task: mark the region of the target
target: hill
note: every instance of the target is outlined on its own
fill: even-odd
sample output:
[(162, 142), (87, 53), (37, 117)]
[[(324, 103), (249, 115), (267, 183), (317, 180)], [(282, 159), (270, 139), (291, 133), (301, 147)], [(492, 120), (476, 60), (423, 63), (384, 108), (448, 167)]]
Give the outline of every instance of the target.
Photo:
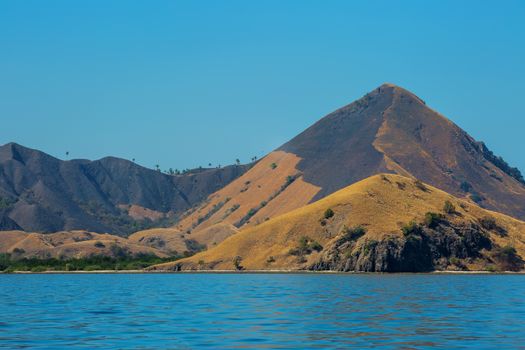
[(76, 229), (125, 235), (143, 228), (160, 225), (169, 220), (173, 219), (244, 173), (250, 167), (246, 165), (237, 165), (216, 169), (195, 170), (181, 175), (170, 175), (145, 168), (127, 160), (109, 157), (94, 161), (82, 160), (63, 161), (36, 150), (30, 149), (14, 143), (10, 143), (0, 147), (0, 230), (24, 230), (30, 232), (52, 232)]
[(443, 191), (414, 179), (392, 174), (382, 174), (370, 177), (334, 193), (316, 202), (284, 214), (252, 227), (247, 227), (215, 247), (180, 261), (154, 266), (153, 270), (194, 270), (205, 269), (228, 270), (242, 269), (249, 270), (321, 270), (387, 272), (445, 270), (522, 270), (525, 253), (525, 223), (502, 214), (486, 210), (469, 201), (457, 198)]
[(93, 256), (103, 256), (115, 258), (121, 255), (129, 256), (146, 255), (154, 255), (160, 257), (167, 257), (171, 255), (169, 251), (162, 249), (158, 249), (132, 241), (122, 237), (106, 234), (101, 234), (85, 231), (77, 230), (79, 231), (63, 231), (49, 234), (31, 233), (20, 231), (6, 231), (0, 232), (0, 254), (10, 254), (13, 259), (30, 258), (46, 259), (53, 258), (57, 259), (86, 258)]
[(475, 140), (451, 121), (428, 107), (421, 99), (403, 88), (390, 84), (384, 84), (360, 99), (331, 113), (282, 146), (262, 159), (244, 174), (207, 198), (201, 205), (185, 213), (177, 226), (178, 230), (187, 233), (221, 223), (226, 223), (240, 227), (253, 226), (327, 196), (342, 188), (379, 173), (393, 173), (421, 180), (458, 197), (463, 198), (486, 208), (504, 213), (525, 220), (525, 182), (520, 172), (495, 155), (481, 142)]

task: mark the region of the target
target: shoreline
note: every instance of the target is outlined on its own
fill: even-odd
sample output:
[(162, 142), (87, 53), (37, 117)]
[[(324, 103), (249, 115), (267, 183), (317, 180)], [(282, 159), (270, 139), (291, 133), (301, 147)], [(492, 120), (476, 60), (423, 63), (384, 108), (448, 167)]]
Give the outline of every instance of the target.
[(86, 274), (304, 274), (335, 275), (384, 275), (388, 276), (403, 275), (492, 275), (525, 275), (525, 271), (521, 271), (517, 272), (511, 271), (492, 272), (488, 271), (443, 271), (421, 272), (352, 272), (330, 271), (312, 271), (290, 270), (250, 270), (246, 271), (224, 270), (199, 270), (177, 271), (170, 271), (130, 270), (96, 270), (94, 271), (46, 271), (38, 272), (24, 271), (0, 272), (0, 275), (20, 274), (37, 275)]

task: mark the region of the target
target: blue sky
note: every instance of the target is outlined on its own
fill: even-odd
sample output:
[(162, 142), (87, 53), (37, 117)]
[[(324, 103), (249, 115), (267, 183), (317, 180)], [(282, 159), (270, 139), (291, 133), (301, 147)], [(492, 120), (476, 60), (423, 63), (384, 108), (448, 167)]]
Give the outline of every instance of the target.
[(391, 82), (409, 89), (506, 159), (511, 164), (525, 170), (525, 117), (523, 91), (525, 76), (525, 1), (143, 1), (18, 1), (2, 0), (0, 6), (0, 143), (13, 141), (44, 151), (63, 159), (68, 150), (71, 157), (94, 159), (109, 155), (132, 159), (150, 168), (159, 163), (162, 169), (233, 163), (237, 157), (246, 163), (253, 155), (261, 156), (277, 147), (329, 112), (356, 99), (384, 82)]

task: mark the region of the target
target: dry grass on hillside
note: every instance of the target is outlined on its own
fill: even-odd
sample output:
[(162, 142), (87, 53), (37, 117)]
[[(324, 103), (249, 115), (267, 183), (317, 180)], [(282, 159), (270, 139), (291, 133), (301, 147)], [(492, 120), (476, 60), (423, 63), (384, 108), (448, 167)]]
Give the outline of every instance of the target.
[[(452, 196), (440, 190), (412, 179), (393, 174), (373, 176), (350, 186), (316, 202), (272, 219), (255, 227), (249, 227), (232, 236), (214, 248), (178, 262), (158, 265), (154, 269), (172, 269), (180, 266), (184, 269), (218, 269), (231, 270), (235, 269), (234, 258), (246, 270), (282, 269), (300, 269), (316, 261), (320, 253), (314, 252), (308, 256), (307, 261), (299, 262), (290, 252), (297, 247), (302, 237), (308, 237), (310, 242), (316, 242), (323, 246), (327, 246), (346, 228), (362, 226), (366, 229), (366, 239), (380, 239), (388, 235), (402, 235), (401, 227), (411, 221), (423, 222), (426, 212), (442, 213), (451, 221), (478, 222), (483, 218), (490, 217), (494, 218), (499, 226), (505, 229), (507, 233), (504, 238), (492, 233), (490, 238), (502, 246), (513, 245), (521, 256), (525, 256), (525, 223), (502, 214), (485, 210), (471, 203)], [(449, 200), (456, 207), (456, 213), (452, 215), (443, 213), (444, 203)], [(334, 213), (333, 217), (325, 218), (326, 209), (331, 209)]]
[(155, 228), (136, 232), (128, 237), (129, 241), (134, 243), (144, 245), (167, 252), (176, 252), (181, 254), (188, 250), (185, 242), (185, 238), (183, 233), (176, 229), (170, 228)]
[[(256, 165), (243, 175), (222, 189), (211, 195), (203, 204), (187, 214), (176, 227), (183, 232), (191, 232), (201, 230), (219, 223), (225, 223), (240, 226), (251, 226), (288, 211), (306, 205), (315, 195), (320, 188), (303, 181), (296, 167), (300, 159), (295, 155), (281, 151), (271, 153), (259, 161)], [(201, 242), (207, 244), (213, 242)]]

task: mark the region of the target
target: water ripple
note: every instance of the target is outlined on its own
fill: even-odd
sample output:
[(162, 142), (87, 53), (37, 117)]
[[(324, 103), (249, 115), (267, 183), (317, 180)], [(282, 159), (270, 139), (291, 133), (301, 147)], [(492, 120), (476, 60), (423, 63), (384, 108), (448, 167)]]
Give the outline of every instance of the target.
[(184, 274), (118, 275), (0, 275), (0, 348), (64, 349), (69, 348), (104, 349), (108, 348), (149, 349), (153, 348), (180, 349), (208, 348), (217, 349), (268, 349), (364, 348), (407, 349), (428, 348), (525, 349), (525, 276), (503, 275), (464, 276), (446, 275), (322, 275), (300, 274)]

